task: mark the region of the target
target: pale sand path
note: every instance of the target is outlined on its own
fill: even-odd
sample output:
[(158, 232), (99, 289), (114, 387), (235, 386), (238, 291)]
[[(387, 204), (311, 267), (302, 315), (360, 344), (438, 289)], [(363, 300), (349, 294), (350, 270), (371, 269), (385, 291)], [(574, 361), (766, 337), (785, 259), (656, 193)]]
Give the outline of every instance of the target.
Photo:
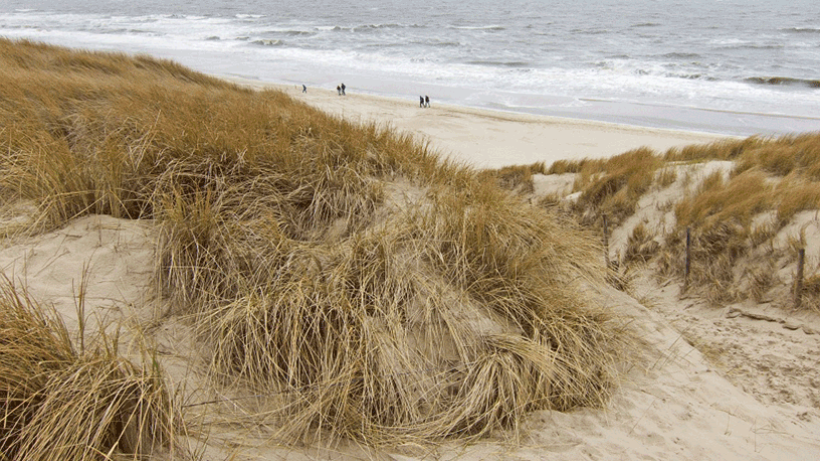
[(433, 98), (430, 109), (421, 109), (418, 105), (418, 96), (410, 95), (405, 99), (356, 94), (354, 89), (348, 88), (347, 96), (341, 97), (334, 91), (312, 88), (303, 94), (301, 87), (271, 84), (231, 78), (231, 81), (256, 88), (272, 88), (282, 90), (291, 96), (332, 114), (342, 115), (348, 120), (390, 125), (400, 130), (417, 134), (431, 142), (432, 146), (451, 158), (482, 168), (499, 168), (504, 166), (530, 164), (542, 161), (548, 165), (557, 160), (610, 157), (644, 145), (662, 152), (671, 147), (713, 142), (731, 137), (712, 134), (649, 128), (600, 122), (477, 109), (447, 105), (438, 105)]

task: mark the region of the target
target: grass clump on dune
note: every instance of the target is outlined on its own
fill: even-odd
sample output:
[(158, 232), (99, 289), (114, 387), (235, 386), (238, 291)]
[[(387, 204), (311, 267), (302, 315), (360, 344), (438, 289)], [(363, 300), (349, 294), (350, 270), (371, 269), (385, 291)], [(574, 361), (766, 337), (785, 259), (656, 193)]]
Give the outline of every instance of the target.
[(583, 286), (572, 278), (592, 275), (590, 245), (543, 216), (523, 208), (493, 188), (477, 187), (454, 196), (451, 190), (429, 191), (424, 201), (409, 204), (350, 238), (327, 237), (304, 243), (285, 238), (274, 226), (249, 223), (246, 232), (264, 236), (270, 246), (263, 250), (231, 240), (229, 252), (219, 243), (207, 249), (210, 254), (230, 254), (230, 267), (240, 267), (242, 259), (255, 258), (269, 263), (251, 273), (239, 270), (224, 275), (235, 283), (230, 303), (216, 298), (197, 312), (199, 328), (210, 339), (212, 367), (222, 381), (241, 379), (259, 390), (277, 390), (289, 404), (278, 411), (294, 437), (316, 427), (372, 443), (387, 443), (398, 435), (425, 441), (459, 434), (477, 436), (499, 426), (517, 425), (525, 411), (542, 408), (566, 409), (605, 402), (617, 360), (619, 337), (607, 312), (584, 304), (576, 293)]
[(498, 170), (485, 170), (481, 171), (480, 176), (484, 178), (491, 177), (497, 181), (498, 186), (504, 189), (511, 190), (520, 194), (525, 194), (534, 192), (533, 174), (546, 174), (547, 172), (544, 162), (538, 162), (530, 165), (504, 167)]
[(280, 435), (291, 441), (319, 435), (386, 445), (482, 435), (496, 428), (517, 428), (527, 411), (604, 404), (616, 379), (616, 367), (632, 339), (610, 312), (585, 298), (584, 292), (605, 279), (595, 247), (580, 229), (511, 197), (497, 186), (495, 178), (446, 162), (407, 135), (372, 125), (358, 126), (320, 112), (274, 91), (254, 92), (196, 74), (171, 63), (66, 50), (23, 42), (0, 41), (2, 104), (0, 115), (8, 127), (0, 138), (3, 194), (7, 200), (31, 200), (41, 212), (32, 229), (46, 229), (88, 212), (155, 220), (161, 230), (156, 277), (172, 314), (184, 314), (198, 331), (198, 345), (214, 386), (259, 397), (244, 410), (260, 420), (277, 422)]
[[(689, 287), (697, 289), (715, 303), (724, 303), (748, 298), (763, 299), (772, 288), (780, 295), (787, 293), (782, 304), (789, 304), (788, 280), (778, 278), (775, 268), (793, 260), (796, 254), (784, 254), (783, 248), (776, 248), (775, 239), (780, 231), (794, 222), (800, 212), (820, 209), (820, 133), (806, 133), (769, 139), (759, 137), (674, 148), (661, 155), (644, 148), (601, 160), (557, 161), (548, 169), (547, 174), (576, 173), (574, 191), (579, 193), (577, 199), (566, 206), (585, 227), (598, 227), (604, 213), (618, 227), (634, 214), (641, 197), (648, 192), (669, 187), (683, 187), (683, 192), (665, 206), (673, 210), (671, 227), (650, 233), (642, 223), (633, 228), (620, 261), (621, 266), (636, 262), (657, 261), (660, 274), (682, 277), (686, 229), (690, 230), (692, 238), (692, 261)], [(719, 170), (693, 182), (689, 175), (698, 170), (698, 166), (714, 160), (735, 162), (728, 171)], [(678, 171), (688, 171), (683, 177)]]
[(602, 215), (606, 214), (610, 223), (616, 224), (634, 213), (638, 200), (652, 186), (657, 171), (663, 163), (649, 148), (639, 148), (608, 159), (592, 160), (586, 159), (574, 162), (568, 161), (555, 162), (548, 170), (549, 174), (577, 173), (578, 177), (574, 186), (575, 191), (582, 193), (573, 206), (575, 213), (580, 216), (582, 223), (588, 225), (598, 222)]
[(118, 356), (114, 339), (103, 338), (95, 347), (78, 351), (73, 345), (66, 327), (55, 313), (50, 313), (5, 283), (0, 293), (0, 394), (2, 405), (2, 423), (0, 427), (0, 460), (31, 460), (144, 459), (150, 455), (166, 459), (177, 459), (185, 454), (178, 446), (178, 432), (182, 429), (178, 403), (172, 398), (158, 369), (149, 365), (140, 367)]

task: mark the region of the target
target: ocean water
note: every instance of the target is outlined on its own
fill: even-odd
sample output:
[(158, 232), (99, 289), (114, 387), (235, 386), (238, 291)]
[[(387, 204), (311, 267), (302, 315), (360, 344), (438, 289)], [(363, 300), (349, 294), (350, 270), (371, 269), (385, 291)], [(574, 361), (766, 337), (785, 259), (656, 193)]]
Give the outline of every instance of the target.
[(422, 94), (430, 95), (432, 102), (641, 125), (741, 135), (820, 131), (820, 2), (813, 0), (476, 0), (418, 0), (414, 2), (383, 0), (350, 0), (333, 2), (252, 0), (238, 1), (143, 0), (4, 0), (0, 5), (0, 37), (22, 38), (87, 49), (148, 54), (177, 61), (192, 68), (213, 74), (332, 89), (344, 81), (348, 91), (405, 98), (414, 105)]

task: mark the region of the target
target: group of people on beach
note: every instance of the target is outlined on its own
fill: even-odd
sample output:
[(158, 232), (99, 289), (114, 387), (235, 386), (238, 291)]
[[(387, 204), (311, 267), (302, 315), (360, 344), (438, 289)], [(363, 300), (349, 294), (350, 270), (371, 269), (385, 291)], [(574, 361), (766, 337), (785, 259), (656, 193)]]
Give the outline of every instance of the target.
[[(430, 108), (430, 100), (429, 96), (425, 95), (426, 96), (419, 96), (419, 108)], [(342, 83), (336, 87), (338, 95), (341, 96), (347, 95), (345, 94), (346, 87), (344, 83)], [(302, 92), (305, 93), (307, 92), (307, 87), (303, 83), (302, 88)]]
[[(429, 96), (425, 95), (426, 96), (419, 96), (419, 108), (430, 108), (430, 100)], [(346, 95), (346, 87), (344, 83), (342, 83), (336, 87), (338, 95), (342, 96)], [(305, 93), (307, 92), (307, 87), (303, 83), (302, 88), (302, 92)]]

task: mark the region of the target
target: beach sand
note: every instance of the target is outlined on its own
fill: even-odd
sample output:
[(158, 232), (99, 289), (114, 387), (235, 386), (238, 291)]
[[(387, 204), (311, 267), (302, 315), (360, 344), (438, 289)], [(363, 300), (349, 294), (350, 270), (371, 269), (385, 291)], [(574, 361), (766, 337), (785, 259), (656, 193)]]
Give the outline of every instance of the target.
[(410, 95), (405, 99), (358, 94), (348, 87), (347, 96), (340, 96), (334, 91), (312, 88), (303, 94), (301, 86), (269, 84), (256, 81), (231, 78), (236, 83), (259, 89), (268, 88), (277, 89), (326, 112), (338, 115), (355, 122), (373, 122), (379, 125), (388, 125), (413, 134), (427, 141), (442, 154), (454, 160), (467, 163), (479, 168), (498, 168), (511, 165), (526, 165), (542, 161), (548, 166), (558, 159), (605, 158), (644, 146), (662, 152), (672, 147), (713, 142), (731, 137), (713, 134), (631, 126), (601, 122), (496, 111), (438, 104), (432, 99), (430, 108), (419, 108), (418, 96)]
[[(716, 309), (680, 295), (677, 284), (665, 286), (647, 285), (638, 300), (613, 289), (604, 289), (596, 296), (614, 310), (626, 316), (645, 342), (610, 403), (605, 409), (583, 409), (567, 413), (541, 411), (530, 414), (518, 442), (512, 442), (503, 434), (475, 443), (444, 442), (430, 450), (407, 446), (385, 454), (354, 446), (329, 450), (284, 448), (265, 438), (264, 427), (213, 426), (203, 459), (345, 459), (582, 460), (816, 460), (820, 454), (820, 365), (820, 327), (815, 316), (757, 315), (767, 306), (738, 306)], [(385, 124), (425, 137), (431, 145), (457, 160), (483, 168), (585, 157), (606, 157), (645, 145), (660, 151), (675, 146), (716, 141), (720, 136), (439, 106), (433, 98), (431, 109), (420, 109), (411, 96), (406, 101), (353, 94), (341, 97), (330, 91), (277, 86), (299, 100), (352, 120)], [(55, 305), (73, 331), (78, 327), (74, 297), (82, 282), (90, 286), (87, 314), (103, 323), (121, 319), (126, 328), (134, 322), (134, 306), (150, 301), (153, 245), (157, 232), (150, 223), (95, 216), (78, 219), (63, 229), (7, 245), (0, 253), (0, 265), (8, 276), (27, 286), (34, 297)], [(190, 378), (192, 352), (184, 346), (185, 326), (148, 318), (153, 324), (160, 355), (170, 376), (178, 383)], [(650, 211), (658, 205), (650, 201), (640, 206)]]

